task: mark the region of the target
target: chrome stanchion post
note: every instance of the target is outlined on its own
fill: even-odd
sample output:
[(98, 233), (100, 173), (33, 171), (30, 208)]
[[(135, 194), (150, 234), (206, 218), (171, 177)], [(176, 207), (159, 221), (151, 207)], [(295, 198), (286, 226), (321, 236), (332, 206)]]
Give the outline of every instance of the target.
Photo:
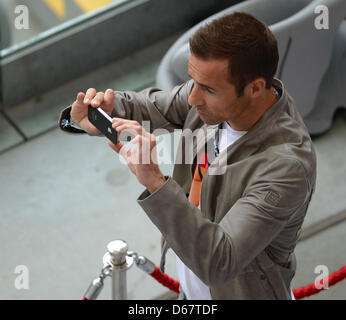
[(112, 300), (127, 300), (127, 282), (126, 271), (132, 267), (134, 260), (132, 256), (128, 256), (128, 246), (126, 242), (121, 240), (116, 240), (111, 242), (107, 246), (108, 251), (105, 255), (103, 259), (104, 266), (108, 265), (111, 266), (112, 274)]

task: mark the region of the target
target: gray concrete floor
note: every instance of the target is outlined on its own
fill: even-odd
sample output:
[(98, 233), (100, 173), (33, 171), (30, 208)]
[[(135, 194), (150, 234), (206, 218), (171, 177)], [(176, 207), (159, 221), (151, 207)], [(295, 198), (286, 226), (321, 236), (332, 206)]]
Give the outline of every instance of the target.
[[(345, 261), (346, 253), (345, 245), (346, 241), (346, 220), (309, 238), (299, 243), (296, 249), (297, 261), (297, 273), (292, 284), (293, 288), (298, 288), (314, 282), (320, 271), (314, 269), (318, 266), (326, 266), (330, 273), (339, 270), (342, 266), (346, 265)], [(344, 279), (343, 281), (316, 295), (306, 298), (306, 300), (327, 299), (339, 299), (346, 300), (346, 284)]]
[[(100, 90), (107, 88), (137, 90), (153, 84), (156, 70), (161, 57), (177, 35), (113, 64), (95, 71), (41, 96), (9, 109), (6, 115), (22, 130), (24, 140), (5, 119), (0, 119), (0, 177), (1, 181), (0, 188), (0, 299), (80, 299), (91, 280), (98, 276), (102, 265), (102, 259), (108, 242), (114, 239), (123, 239), (127, 241), (130, 249), (146, 256), (158, 265), (160, 252), (160, 234), (137, 204), (136, 200), (143, 188), (107, 144), (106, 139), (86, 136), (75, 136), (64, 134), (57, 128), (57, 121), (60, 110), (72, 102), (77, 92), (92, 86)], [(339, 115), (328, 133), (314, 139), (318, 162), (317, 186), (303, 229), (307, 231), (321, 226), (322, 230), (301, 240), (297, 246), (298, 269), (292, 285), (296, 288), (313, 282), (317, 276), (314, 272), (316, 265), (326, 265), (331, 273), (346, 264), (346, 226), (345, 222), (346, 202), (346, 164), (344, 160), (346, 148), (346, 120)], [(128, 273), (129, 299), (154, 299), (165, 294), (167, 290), (134, 266)], [(324, 292), (308, 299), (346, 299), (346, 280)], [(29, 269), (29, 289), (16, 290), (15, 283), (18, 276), (14, 268), (23, 264)], [(172, 277), (176, 277), (174, 255), (169, 251), (167, 271)], [(99, 299), (111, 299), (111, 284), (108, 278)], [(165, 165), (160, 167), (165, 174), (171, 174), (172, 165)], [(165, 148), (165, 139), (159, 145)], [(336, 218), (337, 223), (329, 226)]]

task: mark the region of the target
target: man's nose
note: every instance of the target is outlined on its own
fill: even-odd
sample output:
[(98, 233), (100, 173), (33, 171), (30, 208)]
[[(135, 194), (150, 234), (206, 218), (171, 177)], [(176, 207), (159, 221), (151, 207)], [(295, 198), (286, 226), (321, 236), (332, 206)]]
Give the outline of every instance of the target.
[(204, 101), (203, 97), (201, 93), (198, 89), (196, 85), (194, 85), (190, 94), (188, 100), (189, 105), (194, 106), (202, 106), (204, 105)]

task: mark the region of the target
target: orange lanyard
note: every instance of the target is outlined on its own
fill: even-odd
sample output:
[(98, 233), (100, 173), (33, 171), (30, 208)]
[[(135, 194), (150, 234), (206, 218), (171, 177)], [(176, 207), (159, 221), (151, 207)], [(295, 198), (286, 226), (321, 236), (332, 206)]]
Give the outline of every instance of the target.
[(200, 160), (197, 164), (195, 170), (191, 186), (189, 194), (189, 201), (197, 207), (199, 206), (202, 180), (209, 166), (208, 159), (208, 155), (206, 152), (202, 152), (200, 156)]

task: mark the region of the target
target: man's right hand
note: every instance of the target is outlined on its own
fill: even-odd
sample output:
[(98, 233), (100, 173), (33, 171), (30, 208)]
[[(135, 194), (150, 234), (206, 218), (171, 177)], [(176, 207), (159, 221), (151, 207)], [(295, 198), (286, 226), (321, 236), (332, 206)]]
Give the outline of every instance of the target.
[(71, 113), (71, 119), (90, 135), (97, 135), (101, 132), (88, 120), (88, 106), (90, 105), (95, 108), (101, 107), (109, 116), (114, 108), (115, 94), (112, 89), (107, 89), (105, 93), (101, 92), (96, 92), (95, 88), (89, 88), (86, 93), (79, 92), (75, 101), (72, 105)]

